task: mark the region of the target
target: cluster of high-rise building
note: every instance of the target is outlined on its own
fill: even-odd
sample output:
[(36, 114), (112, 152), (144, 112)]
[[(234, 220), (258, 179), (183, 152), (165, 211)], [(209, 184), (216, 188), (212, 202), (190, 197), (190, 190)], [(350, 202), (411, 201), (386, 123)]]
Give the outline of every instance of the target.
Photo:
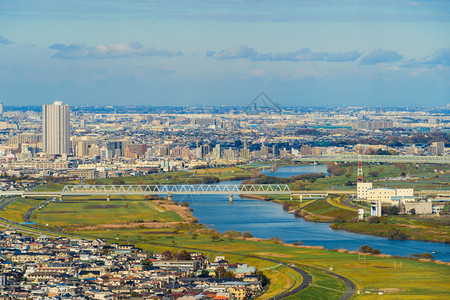
[[(2, 115), (0, 121), (0, 162), (4, 171), (14, 174), (31, 170), (70, 170), (79, 169), (80, 174), (92, 169), (106, 176), (119, 170), (133, 172), (140, 170), (179, 169), (234, 164), (271, 159), (357, 153), (359, 148), (366, 154), (448, 155), (448, 136), (442, 135), (450, 126), (450, 115), (445, 111), (416, 111), (396, 110), (381, 111), (375, 109), (351, 108), (339, 109), (287, 108), (282, 112), (251, 114), (236, 107), (169, 107), (146, 107), (141, 109), (118, 107), (72, 107), (59, 101), (42, 107), (42, 113), (37, 109), (22, 110), (9, 108)], [(380, 142), (367, 144), (367, 140)], [(393, 140), (386, 141), (387, 136)]]

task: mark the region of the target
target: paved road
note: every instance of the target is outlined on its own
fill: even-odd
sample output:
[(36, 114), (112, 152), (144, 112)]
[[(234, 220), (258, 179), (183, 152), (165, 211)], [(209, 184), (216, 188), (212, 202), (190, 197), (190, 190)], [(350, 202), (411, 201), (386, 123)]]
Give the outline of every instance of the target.
[(287, 264), (282, 262), (267, 258), (259, 257), (251, 255), (250, 257), (251, 257), (276, 263), (281, 264), (300, 274), (302, 277), (302, 282), (297, 286), (291, 290), (280, 295), (271, 298), (269, 299), (277, 300), (286, 298), (300, 292), (308, 287), (312, 282), (312, 277), (310, 274), (303, 270), (293, 265)]
[(23, 218), (25, 222), (31, 222), (30, 218), (31, 218), (32, 213), (39, 207), (43, 207), (47, 205), (49, 203), (55, 199), (54, 196), (53, 198), (49, 198), (49, 199), (31, 208), (27, 211)]

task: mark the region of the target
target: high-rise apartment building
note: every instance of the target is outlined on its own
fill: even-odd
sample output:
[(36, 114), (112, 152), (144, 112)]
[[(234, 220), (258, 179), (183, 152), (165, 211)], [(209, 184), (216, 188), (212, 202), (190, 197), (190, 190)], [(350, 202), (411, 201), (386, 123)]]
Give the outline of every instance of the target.
[(69, 154), (70, 150), (70, 109), (69, 105), (63, 105), (61, 101), (56, 101), (51, 105), (43, 105), (43, 129), (44, 151), (48, 154)]

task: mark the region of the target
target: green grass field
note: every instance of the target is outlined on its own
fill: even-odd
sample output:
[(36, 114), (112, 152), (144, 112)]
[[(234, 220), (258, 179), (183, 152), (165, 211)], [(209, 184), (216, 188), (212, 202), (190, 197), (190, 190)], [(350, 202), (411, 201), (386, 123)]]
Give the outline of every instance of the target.
[(91, 200), (81, 200), (81, 197), (66, 198), (61, 202), (52, 202), (43, 208), (34, 212), (31, 219), (40, 225), (49, 224), (49, 226), (65, 227), (71, 225), (80, 225), (78, 226), (117, 223), (131, 223), (139, 221), (148, 222), (182, 222), (185, 220), (177, 214), (166, 210), (153, 202), (145, 200), (113, 200), (109, 201), (101, 200), (92, 200), (96, 197), (91, 197)]
[(444, 242), (449, 243), (450, 241), (449, 229), (450, 223), (450, 217), (432, 218), (426, 218), (414, 216), (408, 216), (400, 215), (398, 216), (383, 216), (380, 223), (358, 222), (351, 222), (347, 223), (333, 224), (334, 228), (348, 230), (354, 232), (362, 233), (380, 236), (389, 237), (390, 232), (393, 230), (397, 230), (400, 232), (405, 234), (409, 239), (413, 239), (438, 242)]
[(346, 218), (346, 219), (358, 216), (356, 212), (348, 209), (344, 209), (333, 205), (328, 202), (324, 199), (318, 199), (302, 209), (317, 216), (320, 218), (321, 216), (328, 217), (334, 219), (341, 218)]
[(0, 212), (0, 216), (6, 219), (8, 219), (12, 221), (20, 223), (24, 221), (23, 217), (30, 208), (34, 207), (25, 201), (27, 200), (21, 198), (11, 203), (2, 210)]

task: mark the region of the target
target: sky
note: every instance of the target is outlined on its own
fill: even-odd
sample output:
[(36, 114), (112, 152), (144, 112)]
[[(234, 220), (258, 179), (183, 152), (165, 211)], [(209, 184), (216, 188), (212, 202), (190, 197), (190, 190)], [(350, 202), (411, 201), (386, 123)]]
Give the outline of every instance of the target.
[(255, 0), (249, 1), (227, 0), (170, 0), (82, 0), (0, 0), (0, 101), (7, 105), (39, 105), (51, 103), (56, 100), (72, 105), (248, 105), (262, 90), (281, 106), (381, 106), (434, 107), (450, 104), (450, 1), (362, 0)]

